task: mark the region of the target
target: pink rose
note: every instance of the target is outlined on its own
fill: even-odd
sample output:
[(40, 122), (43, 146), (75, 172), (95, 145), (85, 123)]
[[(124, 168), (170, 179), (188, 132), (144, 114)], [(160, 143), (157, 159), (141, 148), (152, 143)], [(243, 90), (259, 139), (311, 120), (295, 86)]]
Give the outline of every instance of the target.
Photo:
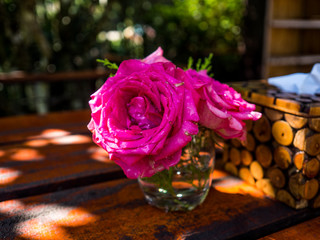
[(171, 62), (168, 60), (164, 57), (163, 56), (163, 51), (161, 47), (157, 47), (159, 48), (154, 52), (142, 60), (141, 61), (149, 64), (159, 62)]
[(246, 132), (244, 120), (257, 120), (261, 117), (261, 113), (255, 111), (255, 105), (247, 102), (241, 98), (241, 95), (232, 88), (213, 79), (208, 76), (205, 70), (197, 72), (197, 71), (190, 69), (186, 71), (191, 80), (191, 83), (194, 87), (199, 95), (199, 101), (197, 101), (197, 108), (200, 119), (199, 123), (206, 127), (212, 129), (221, 136), (227, 139), (234, 138), (238, 138), (245, 141), (246, 136)]
[(170, 62), (161, 62), (148, 64), (138, 60), (128, 60), (122, 62), (115, 76), (108, 79), (101, 88), (92, 95), (89, 103), (92, 113), (92, 118), (87, 128), (93, 133), (93, 141), (108, 152), (110, 159), (118, 164), (129, 178), (149, 177), (158, 172), (175, 165), (179, 162), (182, 148), (191, 140), (191, 135), (197, 134), (198, 130), (196, 123), (199, 119), (195, 105), (193, 101), (191, 91), (184, 82), (190, 80), (183, 71)]

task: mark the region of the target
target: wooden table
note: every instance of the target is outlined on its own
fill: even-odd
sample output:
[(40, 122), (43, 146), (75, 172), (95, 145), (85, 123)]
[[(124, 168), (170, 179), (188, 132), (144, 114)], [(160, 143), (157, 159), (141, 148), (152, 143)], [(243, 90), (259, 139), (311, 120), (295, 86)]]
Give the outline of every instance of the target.
[(0, 120), (0, 239), (118, 239), (122, 240), (141, 239), (258, 239), (320, 239), (320, 210), (314, 209), (293, 210), (285, 205), (265, 197), (261, 192), (240, 180), (220, 171), (214, 171), (214, 185), (204, 203), (191, 212), (166, 212), (147, 205), (136, 181), (127, 179), (119, 167), (108, 160), (107, 154), (92, 142), (90, 133), (86, 127), (90, 117), (90, 111), (84, 111), (53, 113), (43, 116), (28, 116), (4, 118)]

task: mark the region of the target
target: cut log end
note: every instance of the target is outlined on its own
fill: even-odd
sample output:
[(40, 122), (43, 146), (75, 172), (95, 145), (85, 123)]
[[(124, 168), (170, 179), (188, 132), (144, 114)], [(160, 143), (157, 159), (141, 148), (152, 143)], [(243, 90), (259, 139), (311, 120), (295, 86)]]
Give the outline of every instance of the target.
[(241, 169), (240, 167), (239, 173), (239, 177), (246, 182), (252, 185), (255, 185), (255, 181), (248, 168), (242, 167)]
[(241, 159), (240, 150), (236, 148), (232, 147), (230, 150), (229, 157), (230, 157), (230, 161), (236, 166), (240, 165), (241, 161)]
[(249, 166), (253, 160), (253, 158), (251, 152), (247, 151), (249, 150), (243, 149), (242, 149), (240, 154), (241, 158), (241, 163), (245, 166)]
[(226, 171), (233, 175), (234, 176), (238, 176), (238, 170), (236, 166), (232, 163), (231, 162), (227, 162), (224, 166), (225, 171)]
[(295, 200), (291, 194), (285, 190), (282, 189), (278, 191), (276, 195), (276, 199), (277, 199), (282, 202), (293, 208), (295, 208), (296, 207)]
[(254, 179), (258, 180), (263, 178), (264, 176), (264, 172), (262, 167), (258, 161), (253, 161), (250, 165), (250, 170), (251, 174), (254, 178)]
[(287, 147), (282, 146), (278, 146), (274, 151), (274, 160), (277, 165), (282, 169), (286, 169), (291, 165), (292, 161), (292, 154), (291, 150)]
[(286, 184), (286, 178), (283, 172), (278, 168), (275, 167), (273, 168), (268, 169), (267, 174), (267, 176), (270, 180), (274, 187), (278, 188), (279, 189), (283, 188)]
[(306, 137), (312, 134), (312, 132), (311, 130), (307, 128), (303, 128), (303, 129), (298, 130), (295, 135), (293, 143), (294, 147), (298, 148), (299, 150), (304, 151), (306, 143), (305, 144)]
[(315, 134), (306, 138), (305, 147), (305, 151), (312, 156), (316, 156), (316, 155), (320, 154), (320, 133), (316, 134)]
[(291, 127), (286, 121), (280, 120), (278, 121), (276, 121), (272, 126), (272, 134), (275, 140), (280, 144), (286, 146), (290, 145), (292, 143), (294, 135), (294, 133)]
[(283, 112), (276, 110), (268, 108), (265, 108), (264, 111), (265, 114), (268, 118), (269, 119), (273, 122), (274, 121), (280, 120), (282, 119), (284, 115)]
[(313, 158), (308, 161), (305, 161), (303, 165), (303, 174), (304, 174), (309, 178), (313, 178), (317, 176), (319, 172), (320, 168), (320, 163), (318, 159), (317, 158)]
[(272, 156), (272, 152), (269, 146), (268, 146), (264, 144), (259, 144), (256, 149), (255, 154), (257, 160), (264, 168), (268, 168), (271, 165), (273, 157)]
[(266, 116), (262, 115), (262, 117), (254, 123), (253, 130), (254, 136), (261, 142), (266, 142), (270, 140), (271, 138), (271, 127), (269, 121)]
[(247, 132), (247, 136), (245, 141), (241, 141), (242, 145), (249, 151), (254, 151), (256, 146), (256, 142), (255, 139), (252, 134), (248, 133)]
[(272, 198), (275, 198), (276, 194), (275, 191), (276, 193), (275, 189), (272, 184), (270, 180), (271, 179), (262, 178), (264, 179), (261, 179), (257, 180), (256, 185), (257, 188), (263, 191), (263, 193)]
[(302, 128), (307, 124), (308, 120), (307, 118), (303, 117), (296, 116), (291, 114), (285, 114), (285, 119), (289, 124), (292, 127), (296, 129), (298, 129)]
[(301, 170), (303, 167), (304, 162), (306, 157), (306, 155), (304, 151), (299, 151), (296, 153), (295, 154), (293, 158), (293, 162), (295, 166), (298, 170)]

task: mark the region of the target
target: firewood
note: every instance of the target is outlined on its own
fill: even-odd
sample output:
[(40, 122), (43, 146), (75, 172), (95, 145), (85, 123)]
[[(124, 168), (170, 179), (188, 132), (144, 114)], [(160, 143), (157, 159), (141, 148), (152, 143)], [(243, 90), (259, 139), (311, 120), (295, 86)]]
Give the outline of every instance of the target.
[(263, 110), (263, 107), (259, 105), (256, 104), (256, 108), (255, 111), (260, 112), (264, 111)]
[(303, 168), (303, 164), (305, 160), (306, 156), (307, 157), (304, 151), (299, 151), (297, 152), (296, 152), (293, 158), (293, 162), (295, 166), (298, 170), (301, 170)]
[(241, 161), (240, 150), (237, 148), (233, 147), (230, 149), (229, 158), (230, 156), (230, 161), (236, 166), (240, 165)]
[(229, 148), (230, 148), (229, 144), (224, 144), (223, 147), (222, 162), (222, 163), (226, 163), (229, 159)]
[(276, 195), (276, 199), (277, 199), (282, 202), (293, 208), (296, 208), (296, 205), (295, 200), (291, 194), (285, 190), (284, 189), (280, 189), (277, 193)]
[(255, 181), (248, 168), (244, 167), (242, 167), (241, 169), (240, 167), (239, 173), (239, 177), (245, 181), (250, 184), (255, 185)]
[(286, 169), (291, 165), (292, 161), (292, 154), (291, 150), (287, 147), (283, 146), (279, 146), (274, 149), (274, 160), (278, 167), (282, 169)]
[(310, 118), (308, 122), (308, 124), (310, 128), (311, 129), (315, 131), (320, 132), (320, 118)]
[(305, 149), (305, 143), (306, 137), (313, 133), (312, 132), (309, 128), (304, 128), (302, 129), (297, 131), (295, 135), (293, 143), (294, 147), (298, 148), (300, 150), (304, 151)]
[(313, 158), (308, 161), (305, 161), (303, 165), (303, 174), (304, 174), (309, 178), (313, 178), (319, 173), (320, 167), (320, 163), (318, 159), (317, 158)]
[(245, 141), (241, 141), (242, 145), (249, 151), (254, 151), (256, 144), (256, 143), (255, 139), (251, 133), (247, 133), (247, 136)]
[(318, 180), (314, 178), (309, 180), (306, 180), (304, 176), (301, 173), (297, 173), (289, 177), (289, 188), (292, 195), (298, 200), (302, 198), (308, 200), (310, 200), (315, 197), (319, 189), (319, 184)]
[(271, 127), (268, 119), (263, 114), (262, 117), (254, 123), (253, 127), (253, 131), (255, 138), (261, 142), (266, 142), (270, 140), (271, 138)]
[(249, 150), (243, 149), (242, 149), (240, 153), (241, 159), (241, 163), (246, 166), (249, 166), (253, 160), (253, 158), (251, 152), (247, 151)]
[(299, 129), (305, 126), (308, 121), (307, 118), (303, 117), (296, 116), (291, 114), (285, 114), (285, 119), (290, 125), (292, 127), (296, 129)]
[(320, 154), (320, 133), (316, 133), (318, 134), (315, 134), (306, 138), (305, 146), (305, 150), (308, 154), (312, 156), (316, 156), (316, 155)]
[(271, 179), (263, 178), (258, 180), (257, 179), (256, 186), (257, 188), (263, 191), (266, 195), (270, 197), (275, 198), (275, 189), (272, 184), (270, 180)]
[(318, 194), (313, 200), (312, 204), (310, 205), (314, 208), (319, 208), (320, 206), (320, 194)]
[(241, 143), (239, 139), (235, 138), (231, 139), (230, 141), (232, 145), (233, 146), (237, 148), (241, 147)]
[(287, 146), (291, 144), (293, 140), (294, 134), (293, 130), (289, 124), (286, 121), (281, 120), (274, 122), (274, 124), (272, 126), (272, 134), (274, 138), (278, 143), (282, 145)]
[(262, 167), (258, 161), (253, 161), (250, 165), (250, 170), (251, 174), (254, 178), (254, 179), (258, 180), (263, 178), (264, 176), (264, 172)]
[(227, 162), (224, 166), (225, 171), (226, 171), (233, 175), (234, 176), (238, 176), (238, 170), (236, 166), (232, 163), (231, 162)]
[(251, 120), (244, 120), (244, 121), (246, 125), (246, 131), (249, 132), (252, 130), (253, 125), (253, 121)]
[(268, 168), (271, 165), (272, 161), (272, 152), (269, 146), (268, 146), (264, 144), (259, 144), (256, 149), (255, 154), (257, 160), (264, 168)]
[(301, 191), (300, 193), (303, 199), (310, 200), (315, 197), (319, 189), (319, 181), (317, 179), (313, 178), (313, 179), (308, 180), (301, 186), (300, 191)]
[(298, 102), (294, 100), (285, 99), (277, 98), (276, 101), (276, 105), (279, 107), (286, 109), (290, 109), (292, 111), (296, 112), (300, 112), (301, 108), (301, 104)]
[(276, 167), (271, 167), (273, 168), (269, 168), (267, 172), (267, 176), (270, 180), (274, 187), (280, 189), (284, 187), (286, 183), (286, 178), (284, 174), (280, 169)]
[[(315, 131), (320, 132), (320, 118), (318, 117), (312, 117), (310, 118), (309, 119), (308, 124), (310, 128), (311, 129)], [(320, 114), (320, 107), (311, 107), (309, 111), (310, 115), (312, 115), (319, 116)]]
[(290, 192), (297, 200), (301, 199), (302, 186), (304, 182), (304, 179), (302, 174), (301, 173), (297, 173), (289, 177), (289, 179), (288, 183)]
[(283, 112), (276, 110), (268, 108), (265, 108), (264, 111), (264, 113), (268, 118), (269, 119), (273, 122), (278, 120), (282, 119), (284, 115)]

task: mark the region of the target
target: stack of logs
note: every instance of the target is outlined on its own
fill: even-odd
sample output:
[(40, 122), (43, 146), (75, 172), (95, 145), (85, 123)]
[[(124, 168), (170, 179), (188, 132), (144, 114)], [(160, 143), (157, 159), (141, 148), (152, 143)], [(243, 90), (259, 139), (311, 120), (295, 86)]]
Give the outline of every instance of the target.
[[(263, 113), (261, 119), (255, 122), (249, 121), (246, 122), (247, 132), (247, 140), (244, 142), (234, 139), (227, 142), (224, 157), (225, 162), (224, 166), (225, 170), (237, 176), (261, 189), (266, 195), (279, 200), (294, 208), (298, 209), (308, 207), (320, 207), (319, 181), (320, 159), (320, 118), (308, 118), (283, 112), (272, 108), (257, 106), (257, 110)], [(313, 111), (320, 114), (320, 107), (315, 107)]]

